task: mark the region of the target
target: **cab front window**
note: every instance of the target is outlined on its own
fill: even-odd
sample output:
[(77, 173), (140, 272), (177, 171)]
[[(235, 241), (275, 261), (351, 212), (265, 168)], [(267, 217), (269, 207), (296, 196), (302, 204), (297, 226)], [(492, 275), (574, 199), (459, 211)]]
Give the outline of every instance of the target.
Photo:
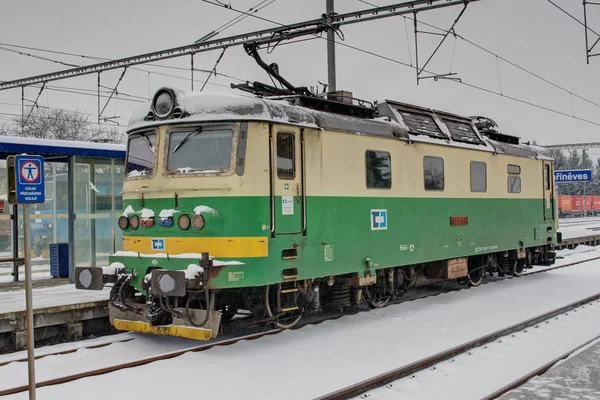
[(156, 132), (154, 131), (131, 134), (128, 141), (126, 167), (125, 173), (127, 178), (149, 178), (153, 173), (155, 165)]
[(169, 139), (167, 162), (167, 170), (171, 173), (179, 173), (183, 174), (192, 173), (217, 173), (228, 172), (231, 167), (233, 132), (232, 126), (197, 126), (170, 132)]

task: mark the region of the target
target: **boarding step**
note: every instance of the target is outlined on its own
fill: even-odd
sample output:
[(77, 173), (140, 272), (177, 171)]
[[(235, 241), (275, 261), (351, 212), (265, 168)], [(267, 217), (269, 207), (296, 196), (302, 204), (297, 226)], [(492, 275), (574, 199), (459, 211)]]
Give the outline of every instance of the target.
[(279, 313), (285, 313), (298, 310), (299, 308), (297, 301), (299, 289), (298, 289), (296, 281), (289, 281), (278, 284), (278, 300), (277, 309)]

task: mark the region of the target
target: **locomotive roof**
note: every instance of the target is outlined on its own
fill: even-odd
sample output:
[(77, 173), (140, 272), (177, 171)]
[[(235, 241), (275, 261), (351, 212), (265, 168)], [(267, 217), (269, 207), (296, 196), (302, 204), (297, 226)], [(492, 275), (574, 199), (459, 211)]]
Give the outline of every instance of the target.
[(459, 147), (529, 158), (553, 160), (552, 154), (546, 149), (536, 146), (504, 143), (490, 139), (481, 134), (469, 118), (453, 114), (388, 100), (377, 104), (377, 110), (380, 117), (371, 119), (320, 111), (292, 104), (286, 98), (268, 99), (230, 94), (181, 91), (176, 89), (171, 89), (176, 97), (176, 105), (181, 111), (180, 118), (173, 118), (154, 120), (148, 117), (152, 109), (151, 102), (144, 103), (137, 108), (130, 121), (129, 132), (144, 127), (166, 124), (179, 124), (208, 121), (260, 121), (289, 124), (320, 129), (341, 131), (354, 134), (393, 138), (414, 142), (423, 142), (452, 147)]

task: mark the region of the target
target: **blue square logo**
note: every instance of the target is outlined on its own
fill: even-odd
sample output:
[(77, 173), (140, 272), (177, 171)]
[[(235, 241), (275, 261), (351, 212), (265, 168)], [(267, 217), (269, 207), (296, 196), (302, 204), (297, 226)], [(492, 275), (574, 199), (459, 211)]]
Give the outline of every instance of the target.
[(371, 210), (371, 230), (386, 230), (387, 228), (387, 210)]
[(160, 239), (156, 238), (152, 238), (151, 240), (152, 250), (157, 251), (161, 250), (164, 251), (165, 249), (165, 239), (161, 238)]

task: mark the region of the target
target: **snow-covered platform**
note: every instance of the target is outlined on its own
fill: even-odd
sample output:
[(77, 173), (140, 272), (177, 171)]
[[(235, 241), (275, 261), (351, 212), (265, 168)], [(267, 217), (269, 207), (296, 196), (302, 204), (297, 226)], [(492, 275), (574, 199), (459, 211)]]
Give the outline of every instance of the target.
[[(33, 300), (36, 343), (53, 341), (53, 338), (76, 339), (88, 334), (109, 329), (108, 317), (108, 300), (110, 288), (106, 288), (102, 291), (88, 291), (76, 290), (74, 285), (63, 279), (34, 281)], [(26, 344), (25, 293), (22, 287), (23, 283), (5, 283), (0, 285), (0, 352), (23, 349)], [(38, 287), (45, 285), (54, 285), (50, 287)]]
[(562, 243), (556, 247), (559, 249), (567, 248), (571, 249), (581, 244), (594, 246), (600, 244), (600, 218), (596, 217), (592, 217), (588, 218), (564, 219), (559, 220), (559, 230), (562, 234)]
[(600, 342), (597, 341), (573, 355), (549, 370), (544, 374), (533, 379), (501, 397), (502, 400), (507, 400), (570, 399), (600, 399), (600, 356)]

